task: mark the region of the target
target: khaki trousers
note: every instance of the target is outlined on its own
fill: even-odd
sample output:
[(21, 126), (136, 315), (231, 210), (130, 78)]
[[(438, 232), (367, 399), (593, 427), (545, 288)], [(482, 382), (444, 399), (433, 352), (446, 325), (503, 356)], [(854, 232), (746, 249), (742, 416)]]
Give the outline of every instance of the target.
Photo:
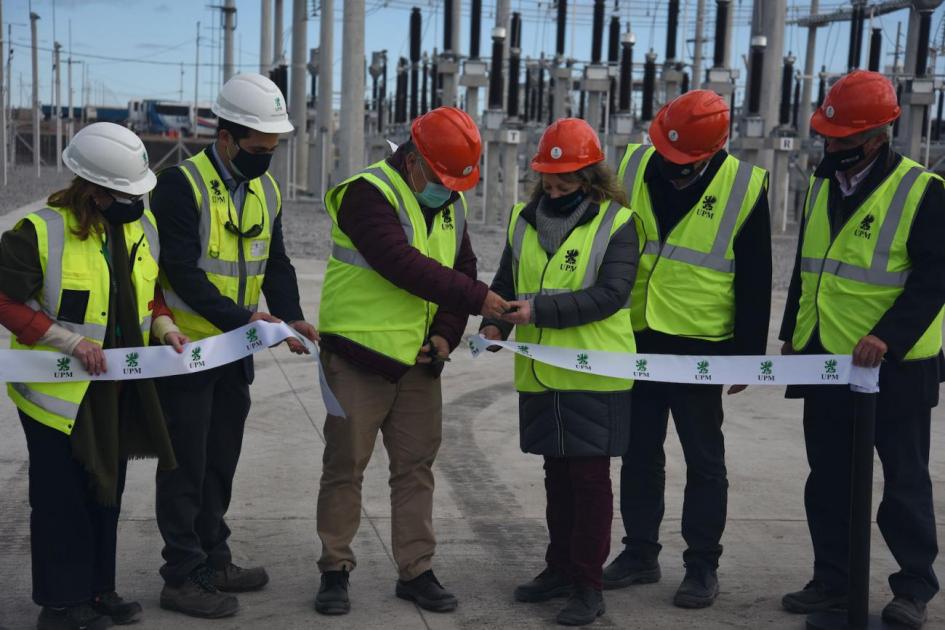
[(346, 419), (328, 415), (324, 430), (326, 442), (317, 508), (317, 531), (322, 544), (322, 554), (318, 563), (321, 572), (355, 568), (356, 560), (351, 545), (360, 525), (363, 474), (373, 452), (378, 431), (382, 433), (390, 464), (392, 550), (401, 580), (411, 580), (431, 568), (436, 544), (432, 524), (434, 481), (432, 467), (441, 442), (442, 428), (441, 380), (433, 376), (428, 366), (414, 366), (396, 385), (380, 376), (358, 368), (336, 354), (323, 351), (322, 358), (326, 379), (347, 415)]

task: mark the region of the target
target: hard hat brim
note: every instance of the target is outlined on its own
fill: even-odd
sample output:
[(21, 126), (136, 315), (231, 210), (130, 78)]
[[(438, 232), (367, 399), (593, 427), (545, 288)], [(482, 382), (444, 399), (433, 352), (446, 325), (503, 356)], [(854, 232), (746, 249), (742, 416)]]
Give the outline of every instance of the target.
[(151, 191), (156, 185), (157, 179), (155, 173), (149, 168), (144, 176), (140, 179), (133, 181), (113, 179), (96, 175), (86, 169), (80, 167), (68, 153), (68, 146), (62, 153), (63, 164), (76, 176), (107, 189), (132, 195), (142, 195)]
[(476, 186), (480, 178), (480, 170), (478, 165), (474, 166), (473, 171), (468, 175), (460, 177), (454, 177), (438, 169), (427, 160), (428, 164), (446, 188), (456, 192), (464, 192), (471, 189)]
[(845, 138), (871, 130), (891, 123), (898, 119), (902, 109), (898, 109), (895, 115), (877, 124), (865, 125), (861, 127), (836, 124), (827, 118), (822, 108), (818, 108), (811, 117), (810, 123), (811, 129), (821, 136), (832, 138)]
[(575, 172), (604, 160), (603, 155), (600, 159), (580, 161), (555, 162), (551, 163), (536, 159), (531, 162), (530, 166), (532, 170), (539, 173), (558, 174)]
[(249, 119), (247, 116), (230, 111), (220, 107), (218, 103), (211, 104), (211, 111), (219, 118), (264, 133), (273, 133), (280, 134), (293, 132), (295, 128), (289, 119), (267, 122), (256, 119)]

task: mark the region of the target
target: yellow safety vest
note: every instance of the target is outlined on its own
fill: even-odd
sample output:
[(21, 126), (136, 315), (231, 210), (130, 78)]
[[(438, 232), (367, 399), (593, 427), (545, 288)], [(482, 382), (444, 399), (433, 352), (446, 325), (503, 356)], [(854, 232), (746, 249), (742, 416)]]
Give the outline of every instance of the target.
[[(222, 295), (241, 307), (253, 312), (257, 310), (269, 255), (273, 224), (281, 211), (281, 194), (273, 177), (267, 172), (260, 177), (249, 181), (242, 209), (235, 207), (230, 193), (206, 152), (201, 152), (178, 165), (192, 187), (199, 218), (200, 256), (197, 265)], [(161, 284), (168, 304), (182, 333), (195, 340), (217, 335), (222, 331), (195, 311), (175, 291), (162, 271)], [(261, 225), (261, 232), (253, 238), (244, 238), (227, 230), (226, 223), (231, 223), (244, 232), (256, 225)]]
[[(108, 321), (111, 275), (109, 263), (104, 254), (105, 243), (103, 234), (92, 233), (83, 241), (74, 234), (79, 224), (70, 210), (61, 208), (46, 208), (22, 218), (31, 223), (35, 229), (43, 278), (42, 290), (27, 305), (43, 312), (61, 326), (100, 345), (104, 343)], [(8, 383), (7, 391), (17, 408), (40, 423), (70, 435), (81, 403), (89, 386), (89, 381), (53, 382), (43, 383)], [(154, 294), (158, 276), (159, 243), (155, 219), (147, 209), (141, 219), (124, 225), (124, 236), (129, 252), (133, 254), (131, 276), (142, 336), (147, 345), (150, 332)], [(76, 291), (88, 294), (83, 322), (66, 321), (59, 318), (62, 297), (66, 291)], [(60, 360), (52, 377), (68, 377), (83, 369), (77, 358), (68, 357)], [(54, 348), (41, 345), (27, 346), (12, 336), (11, 349), (59, 352)]]
[(647, 164), (655, 152), (654, 148), (631, 143), (627, 148), (618, 172), (624, 183), (634, 214), (641, 247), (641, 257), (632, 294), (632, 316), (634, 331), (650, 329), (672, 335), (716, 341), (731, 339), (734, 333), (735, 303), (734, 284), (735, 266), (733, 241), (767, 187), (767, 171), (728, 156), (710, 183), (703, 196), (667, 235), (660, 235), (644, 175)]
[[(940, 178), (904, 156), (898, 167), (852, 214), (836, 236), (832, 238), (828, 208), (829, 188), (828, 179), (812, 177), (807, 197), (800, 263), (801, 295), (792, 345), (799, 350), (807, 346), (816, 327), (822, 347), (833, 354), (851, 354), (858, 341), (870, 332), (903, 291), (912, 266), (907, 247), (914, 218), (929, 182)], [(943, 310), (939, 312), (934, 321), (905, 356), (906, 360), (931, 358), (942, 348)]]
[[(521, 216), (525, 203), (513, 207), (508, 233), (508, 241), (513, 254), (515, 291), (518, 300), (528, 300), (538, 295), (550, 295), (575, 292), (595, 285), (602, 262), (612, 236), (631, 219), (632, 211), (607, 201), (600, 206), (597, 216), (592, 220), (575, 228), (553, 255), (549, 256), (539, 242), (537, 230)], [(515, 354), (515, 385), (519, 392), (574, 391), (610, 392), (630, 390), (634, 381), (591, 374), (592, 366), (587, 355), (581, 349), (633, 353), (636, 347), (628, 303), (612, 315), (600, 321), (564, 329), (540, 328), (532, 324), (515, 326), (515, 341), (575, 349), (575, 370), (563, 369), (539, 362), (520, 354)]]
[(369, 349), (406, 365), (415, 365), (417, 353), (427, 337), (437, 306), (396, 286), (372, 269), (338, 225), (337, 214), (349, 184), (361, 178), (374, 186), (384, 195), (399, 218), (408, 242), (422, 254), (452, 269), (464, 235), (467, 208), (464, 196), (460, 193), (461, 209), (454, 203), (438, 214), (429, 231), (421, 208), (409, 186), (395, 169), (382, 160), (372, 165), (333, 188), (326, 194), (325, 205), (332, 222), (333, 249), (326, 270), (321, 296), (319, 326), (321, 332), (342, 336)]

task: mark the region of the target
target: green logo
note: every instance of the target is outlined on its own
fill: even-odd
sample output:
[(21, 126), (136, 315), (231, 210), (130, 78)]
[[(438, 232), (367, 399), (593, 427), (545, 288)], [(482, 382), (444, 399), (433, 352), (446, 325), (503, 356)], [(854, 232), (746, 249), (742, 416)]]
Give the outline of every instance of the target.
[(585, 353), (581, 353), (577, 355), (577, 362), (579, 367), (587, 369), (589, 368), (589, 356)]
[(769, 360), (763, 361), (760, 365), (760, 373), (767, 376), (773, 374), (773, 362)]
[(67, 357), (62, 357), (57, 360), (57, 368), (58, 372), (63, 373), (70, 371), (71, 367), (71, 358)]
[(258, 333), (255, 327), (246, 331), (246, 338), (249, 343), (254, 343), (258, 342)]
[(709, 362), (705, 360), (697, 362), (697, 368), (698, 374), (703, 375), (709, 375)]
[(522, 354), (526, 356), (531, 356), (530, 352), (528, 347), (524, 345), (519, 345), (517, 349)]
[(826, 361), (825, 360), (824, 369), (826, 374), (833, 375), (837, 374), (837, 365), (838, 365), (836, 360), (831, 359)]
[(125, 363), (127, 368), (135, 368), (139, 367), (139, 361), (138, 363), (139, 355), (137, 352), (132, 352), (125, 355)]
[(197, 347), (193, 348), (191, 354), (191, 362), (198, 362), (202, 360), (201, 355), (201, 347), (197, 346)]
[(275, 106), (275, 111), (282, 111), (283, 107), (281, 97), (276, 97), (274, 98)]
[(641, 372), (647, 372), (648, 361), (645, 359), (637, 359), (636, 362), (636, 371)]

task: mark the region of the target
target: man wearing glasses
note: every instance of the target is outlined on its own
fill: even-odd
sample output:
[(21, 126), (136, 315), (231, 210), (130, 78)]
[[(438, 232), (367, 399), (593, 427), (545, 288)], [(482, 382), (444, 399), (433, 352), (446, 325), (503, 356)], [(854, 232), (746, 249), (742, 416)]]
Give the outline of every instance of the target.
[[(292, 132), (283, 95), (275, 84), (259, 74), (240, 74), (225, 83), (212, 110), (219, 118), (216, 141), (197, 155), (162, 173), (150, 201), (161, 233), (161, 282), (167, 302), (180, 326), (193, 341), (213, 336), (255, 321), (286, 322), (305, 337), (317, 341), (315, 328), (303, 320), (296, 276), (283, 244), (280, 191), (268, 168), (281, 133)], [(252, 357), (208, 371), (157, 381), (179, 468), (157, 474), (157, 522), (165, 542), (161, 607), (197, 617), (215, 618), (233, 615), (238, 609), (237, 599), (228, 593), (260, 590), (269, 580), (263, 567), (244, 569), (233, 564), (227, 541), (230, 531), (223, 519), (228, 507), (250, 402), (249, 385), (254, 378)], [(292, 352), (307, 352), (300, 340), (288, 340)], [(261, 292), (273, 314), (257, 311)]]

